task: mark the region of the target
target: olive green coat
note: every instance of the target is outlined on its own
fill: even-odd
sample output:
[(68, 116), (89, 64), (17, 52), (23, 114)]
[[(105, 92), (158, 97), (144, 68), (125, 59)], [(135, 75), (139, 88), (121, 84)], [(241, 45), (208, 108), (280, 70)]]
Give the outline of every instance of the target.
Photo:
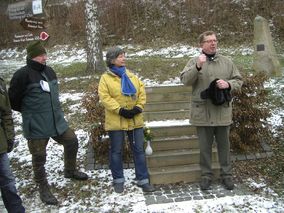
[(8, 140), (11, 141), (14, 139), (14, 129), (12, 115), (9, 99), (7, 92), (5, 83), (3, 79), (1, 77), (0, 80), (0, 113), (1, 113), (0, 117), (1, 121), (0, 130), (0, 154), (7, 152), (7, 148), (8, 146), (7, 142)]
[(209, 85), (215, 78), (222, 79), (228, 82), (231, 88), (231, 91), (240, 89), (242, 85), (242, 78), (240, 72), (230, 59), (221, 55), (217, 53), (213, 61), (208, 61), (203, 64), (202, 68), (199, 72), (196, 67), (197, 57), (190, 60), (185, 67), (181, 74), (181, 82), (186, 85), (192, 86), (192, 97), (191, 110), (190, 121), (192, 125), (197, 126), (229, 126), (232, 122), (232, 102), (226, 102), (222, 105), (218, 106), (212, 104), (210, 99), (201, 99), (200, 94), (203, 90), (207, 89)]

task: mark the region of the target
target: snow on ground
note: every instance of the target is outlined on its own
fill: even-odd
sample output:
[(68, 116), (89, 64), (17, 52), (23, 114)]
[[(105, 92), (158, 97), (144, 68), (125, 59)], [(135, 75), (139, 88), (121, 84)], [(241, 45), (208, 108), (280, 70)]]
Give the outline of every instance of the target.
[[(248, 185), (253, 189), (261, 189), (263, 193), (268, 192), (272, 197), (257, 195), (251, 195), (227, 197), (202, 200), (196, 200), (163, 204), (155, 204), (146, 206), (142, 190), (133, 184), (135, 175), (133, 169), (125, 169), (125, 175), (126, 181), (125, 186), (126, 190), (122, 195), (116, 194), (112, 189), (111, 182), (112, 178), (109, 170), (103, 170), (87, 171), (81, 166), (80, 170), (86, 172), (91, 177), (91, 181), (99, 183), (93, 185), (89, 183), (85, 186), (83, 182), (80, 191), (89, 191), (90, 196), (81, 200), (72, 190), (72, 181), (64, 178), (62, 172), (64, 168), (63, 163), (63, 147), (52, 141), (50, 141), (47, 148), (48, 155), (46, 164), (46, 168), (49, 183), (58, 189), (70, 188), (71, 191), (65, 199), (58, 197), (61, 204), (59, 207), (48, 207), (41, 203), (37, 191), (32, 198), (29, 194), (21, 195), (28, 212), (45, 212), (47, 211), (56, 212), (120, 212), (127, 209), (127, 212), (139, 213), (146, 212), (164, 213), (177, 212), (181, 213), (196, 212), (274, 212), (284, 212), (284, 202), (277, 199), (277, 195), (263, 182), (256, 182), (252, 179), (247, 180)], [(24, 165), (27, 169), (31, 170), (31, 156), (29, 153), (26, 142), (22, 135), (17, 135), (16, 140), (18, 141), (18, 145), (13, 152), (9, 154), (10, 158)], [(83, 159), (86, 155), (86, 148), (89, 138), (88, 133), (83, 130), (77, 130), (76, 133), (80, 141), (78, 159)], [(25, 180), (16, 179), (17, 188), (28, 186), (34, 186), (32, 178)], [(164, 121), (163, 125), (184, 125), (188, 123), (188, 120), (181, 121), (177, 120)], [(78, 95), (70, 94), (69, 99), (78, 100)], [(16, 120), (21, 121), (20, 114), (14, 112), (14, 116)], [(148, 126), (156, 126), (161, 124), (161, 122), (150, 122)]]
[[(68, 189), (67, 197), (63, 198), (58, 197), (61, 204), (57, 207), (50, 207), (43, 204), (40, 200), (32, 179), (32, 173), (29, 179), (24, 180), (16, 178), (16, 184), (17, 188), (30, 187), (31, 193), (20, 194), (29, 213), (30, 212), (98, 212), (119, 212), (123, 211), (136, 213), (145, 212), (161, 213), (170, 212), (245, 212), (284, 212), (284, 201), (279, 198), (264, 182), (256, 182), (252, 179), (246, 180), (249, 186), (254, 189), (260, 189), (264, 192), (255, 195), (235, 196), (229, 196), (221, 198), (209, 199), (196, 201), (196, 200), (163, 204), (157, 204), (146, 206), (144, 197), (141, 189), (134, 185), (134, 169), (125, 169), (125, 175), (126, 181), (125, 185), (126, 191), (122, 194), (116, 194), (113, 190), (111, 184), (111, 175), (109, 170), (105, 170), (85, 171), (81, 163), (81, 170), (87, 172), (90, 177), (89, 184), (82, 183), (80, 191), (89, 191), (89, 196), (84, 198), (80, 198), (80, 193), (72, 191), (73, 182), (64, 178), (62, 173), (63, 169), (63, 147), (51, 140), (48, 145), (47, 150), (48, 153), (46, 167), (49, 182), (57, 189), (61, 190)], [(196, 48), (185, 46), (164, 48), (159, 51), (150, 49), (144, 50), (137, 50), (137, 54), (133, 53), (129, 54), (129, 57), (136, 57), (145, 54), (152, 56), (179, 57), (187, 56), (197, 54)], [(8, 155), (12, 161), (19, 162), (24, 170), (31, 173), (31, 156), (28, 150), (27, 143), (22, 134), (17, 133), (16, 140), (18, 144), (14, 151)], [(24, 64), (25, 58), (25, 52), (14, 49), (0, 51), (0, 60), (1, 72), (14, 70)], [(85, 59), (85, 51), (74, 48), (74, 52), (67, 47), (55, 47), (56, 51), (50, 55), (50, 59), (54, 59), (54, 63), (59, 63), (68, 64), (77, 61), (81, 61)], [(87, 132), (79, 128), (76, 132), (80, 140), (78, 156), (79, 162), (82, 162), (86, 155), (89, 137)], [(80, 101), (83, 97), (83, 93), (72, 93), (64, 93), (60, 95), (60, 100), (64, 102), (71, 100), (78, 102), (70, 107), (71, 114), (81, 111)], [(189, 120), (172, 120), (160, 122), (158, 121), (145, 123), (150, 127), (160, 125), (184, 125), (188, 124)], [(154, 80), (146, 79), (144, 83), (148, 86), (156, 86), (177, 85), (181, 84), (178, 77), (159, 84)], [(270, 121), (272, 126), (276, 126), (282, 124), (283, 113), (283, 109), (276, 109)], [(21, 117), (19, 113), (15, 112), (13, 114), (14, 119), (17, 124), (15, 128), (18, 133), (21, 129)], [(272, 80), (267, 83), (267, 87), (277, 87), (279, 92), (283, 84), (276, 83)], [(244, 54), (250, 54), (251, 50), (248, 48), (243, 49)], [(66, 81), (71, 79), (60, 79)], [(267, 194), (272, 195), (267, 197)]]
[(247, 213), (252, 212), (262, 213), (271, 212), (281, 212), (284, 210), (283, 206), (279, 207), (277, 203), (271, 200), (264, 198), (260, 196), (253, 196), (247, 195), (249, 196), (240, 196), (226, 197), (213, 199), (209, 199), (197, 201), (190, 201), (178, 203), (162, 204), (149, 205), (148, 210), (149, 212), (162, 213), (178, 212), (179, 213), (202, 212), (202, 213), (223, 212), (230, 212), (234, 213), (245, 212)]

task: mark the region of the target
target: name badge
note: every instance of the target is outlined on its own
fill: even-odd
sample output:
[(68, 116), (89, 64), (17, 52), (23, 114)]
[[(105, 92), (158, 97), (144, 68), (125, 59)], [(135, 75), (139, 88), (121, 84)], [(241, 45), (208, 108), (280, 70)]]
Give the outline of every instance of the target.
[(40, 80), (40, 85), (43, 91), (48, 92), (50, 92), (50, 88), (48, 82), (44, 81), (45, 80)]

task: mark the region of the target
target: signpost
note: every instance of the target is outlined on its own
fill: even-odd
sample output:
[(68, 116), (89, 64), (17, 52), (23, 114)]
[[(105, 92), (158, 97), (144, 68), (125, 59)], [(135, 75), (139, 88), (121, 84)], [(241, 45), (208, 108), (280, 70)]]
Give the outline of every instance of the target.
[(16, 20), (21, 19), (20, 24), (26, 31), (22, 32), (18, 32), (14, 34), (13, 41), (14, 43), (23, 42), (27, 42), (37, 40), (41, 40), (46, 41), (49, 37), (48, 33), (44, 31), (43, 30), (47, 27), (45, 26), (46, 20), (42, 17), (40, 17), (43, 12), (43, 1), (45, 0), (21, 0), (21, 1), (14, 3), (8, 5), (7, 12), (8, 15), (10, 20)]
[(34, 15), (38, 15), (43, 13), (42, 0), (26, 0), (22, 1), (11, 4), (8, 5), (7, 11), (9, 15), (9, 19), (14, 20), (18, 19), (22, 19), (26, 17), (30, 17)]
[(34, 35), (33, 33), (25, 31), (25, 32), (16, 33), (14, 36), (13, 41), (15, 43), (23, 42), (27, 42), (37, 40), (39, 40), (39, 36), (38, 35)]
[(45, 19), (34, 17), (27, 17), (23, 19), (22, 20), (20, 23), (23, 28), (27, 30), (32, 30), (41, 29), (39, 30), (45, 29), (45, 25), (44, 25), (46, 21)]

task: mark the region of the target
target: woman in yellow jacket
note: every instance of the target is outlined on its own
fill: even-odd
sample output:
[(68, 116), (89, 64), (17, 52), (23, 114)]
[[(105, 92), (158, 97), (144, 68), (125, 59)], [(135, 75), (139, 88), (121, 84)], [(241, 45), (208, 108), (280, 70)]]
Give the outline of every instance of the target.
[(108, 69), (101, 77), (99, 84), (99, 96), (101, 101), (105, 108), (105, 128), (109, 135), (110, 141), (110, 168), (112, 173), (114, 190), (118, 193), (122, 193), (124, 189), (124, 184), (123, 163), (122, 158), (124, 138), (126, 134), (127, 134), (131, 149), (133, 153), (135, 168), (135, 172), (138, 186), (142, 188), (144, 192), (150, 192), (155, 190), (153, 186), (149, 183), (149, 177), (144, 150), (144, 140), (143, 127), (144, 125), (142, 112), (146, 101), (146, 95), (143, 83), (132, 73), (125, 68), (125, 53), (121, 48), (113, 47), (108, 50), (106, 57), (106, 61)]

